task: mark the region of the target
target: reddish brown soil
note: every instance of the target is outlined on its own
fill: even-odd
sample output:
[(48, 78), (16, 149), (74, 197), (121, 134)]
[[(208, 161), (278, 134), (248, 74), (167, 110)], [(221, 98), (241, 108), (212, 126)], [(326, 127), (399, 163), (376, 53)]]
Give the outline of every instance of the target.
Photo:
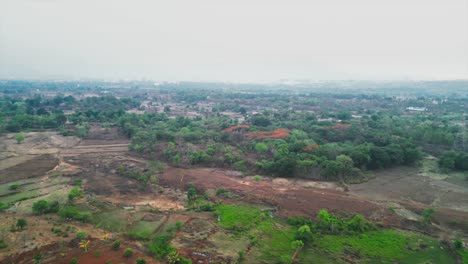
[[(148, 264), (158, 264), (159, 262), (151, 257), (147, 256), (139, 249), (139, 245), (123, 243), (119, 250), (111, 250), (111, 241), (92, 240), (87, 253), (78, 247), (78, 241), (75, 239), (66, 244), (61, 246), (57, 243), (48, 245), (35, 250), (30, 251), (20, 254), (9, 256), (0, 263), (7, 263), (26, 264), (33, 263), (33, 258), (39, 251), (42, 256), (41, 264), (69, 264), (72, 258), (76, 258), (78, 263), (95, 264), (102, 264), (109, 260), (113, 263), (136, 263), (136, 261), (139, 257), (146, 259)], [(122, 252), (127, 248), (133, 248), (133, 255), (130, 257), (125, 257)]]
[(340, 191), (314, 188), (295, 187), (278, 185), (268, 181), (264, 181), (258, 182), (246, 179), (237, 178), (229, 176), (223, 171), (219, 170), (196, 168), (198, 169), (188, 169), (172, 168), (168, 167), (163, 175), (160, 179), (160, 184), (174, 188), (185, 189), (189, 183), (193, 184), (201, 191), (205, 191), (209, 189), (217, 189), (222, 188), (230, 190), (243, 197), (243, 201), (257, 203), (265, 203), (277, 207), (279, 216), (283, 217), (298, 216), (314, 217), (320, 209), (326, 209), (333, 212), (339, 212), (343, 211), (359, 213), (364, 215), (371, 219), (381, 221), (385, 223), (397, 225), (399, 221), (398, 217), (378, 205), (365, 200)]
[(0, 183), (5, 183), (9, 182), (23, 179), (36, 177), (45, 175), (49, 171), (53, 169), (58, 163), (58, 159), (52, 155), (40, 155), (28, 161), (6, 169), (0, 171)]
[(252, 132), (246, 134), (246, 136), (252, 139), (257, 139), (259, 140), (268, 138), (273, 139), (287, 138), (289, 134), (291, 132), (287, 129), (280, 128), (272, 131), (268, 131)]

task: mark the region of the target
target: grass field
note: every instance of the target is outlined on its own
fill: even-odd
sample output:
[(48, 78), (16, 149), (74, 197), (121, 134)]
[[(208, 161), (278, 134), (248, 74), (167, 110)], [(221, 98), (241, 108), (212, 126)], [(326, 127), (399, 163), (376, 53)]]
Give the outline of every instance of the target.
[[(451, 251), (435, 239), (421, 234), (403, 231), (381, 229), (352, 235), (338, 234), (313, 234), (313, 241), (302, 248), (297, 258), (298, 263), (345, 263), (350, 259), (357, 260), (362, 263), (456, 263), (456, 258)], [(296, 229), (280, 220), (273, 217), (261, 210), (252, 206), (238, 205), (222, 205), (217, 207), (216, 213), (219, 218), (218, 223), (220, 227), (233, 232), (233, 236), (243, 239), (249, 239), (250, 250), (244, 257), (246, 263), (289, 263), (295, 251), (291, 245), (295, 238)], [(240, 246), (238, 250), (244, 250)], [(462, 255), (467, 253), (461, 251)]]

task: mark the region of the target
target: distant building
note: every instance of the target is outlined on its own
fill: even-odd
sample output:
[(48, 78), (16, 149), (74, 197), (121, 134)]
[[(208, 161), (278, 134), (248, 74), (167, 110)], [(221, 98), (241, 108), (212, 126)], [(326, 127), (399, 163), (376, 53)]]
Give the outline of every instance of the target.
[(427, 108), (425, 107), (415, 107), (409, 106), (411, 107), (407, 107), (406, 110), (411, 111), (422, 112), (427, 111)]

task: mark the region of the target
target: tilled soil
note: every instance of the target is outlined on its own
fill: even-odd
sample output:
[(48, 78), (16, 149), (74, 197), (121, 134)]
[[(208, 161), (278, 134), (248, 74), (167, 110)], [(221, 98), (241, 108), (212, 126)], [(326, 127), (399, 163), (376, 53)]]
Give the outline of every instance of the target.
[(18, 180), (37, 177), (45, 175), (49, 171), (51, 170), (58, 164), (59, 160), (53, 155), (40, 155), (28, 161), (17, 165), (12, 167), (7, 168), (3, 170), (0, 170), (0, 184)]

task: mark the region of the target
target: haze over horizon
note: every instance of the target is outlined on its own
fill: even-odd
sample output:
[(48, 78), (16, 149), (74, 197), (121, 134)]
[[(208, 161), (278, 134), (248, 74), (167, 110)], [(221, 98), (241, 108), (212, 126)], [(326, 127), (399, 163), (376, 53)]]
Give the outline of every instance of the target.
[(308, 1), (302, 0), (283, 1), (251, 0), (228, 1), (224, 0), (176, 1), (70, 0), (0, 0), (0, 78), (39, 79), (144, 79), (167, 81), (220, 81), (243, 82), (271, 82), (283, 79), (310, 80), (342, 80), (357, 79), (375, 80), (468, 79), (468, 0), (412, 0), (408, 1), (360, 0), (355, 1), (329, 0)]

